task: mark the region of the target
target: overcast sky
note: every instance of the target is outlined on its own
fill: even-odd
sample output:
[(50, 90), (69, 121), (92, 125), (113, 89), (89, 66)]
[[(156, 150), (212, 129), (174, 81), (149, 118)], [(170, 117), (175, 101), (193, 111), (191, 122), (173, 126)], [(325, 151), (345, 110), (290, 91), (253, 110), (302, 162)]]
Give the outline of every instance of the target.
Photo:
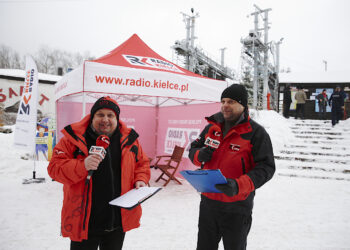
[(172, 52), (170, 48), (176, 40), (181, 40), (185, 38), (186, 31), (181, 12), (189, 14), (192, 7), (200, 16), (196, 21), (196, 45), (201, 47), (219, 60), (220, 56), (220, 48), (226, 47), (225, 63), (232, 68), (238, 69), (241, 47), (240, 39), (247, 36), (249, 31), (254, 28), (254, 21), (250, 13), (254, 12), (254, 3), (262, 9), (272, 8), (269, 14), (270, 27), (269, 40), (277, 41), (284, 38), (280, 51), (281, 55), (281, 68), (290, 67), (292, 71), (323, 71), (325, 67), (323, 61), (327, 61), (328, 71), (345, 70), (350, 70), (350, 0), (229, 0), (122, 0), (0, 0), (0, 43), (8, 46), (22, 54), (34, 54), (41, 45), (47, 45), (54, 49), (60, 49), (72, 52), (82, 52), (89, 51), (94, 57), (100, 57), (107, 53), (129, 38), (132, 34), (136, 33), (154, 50), (167, 59), (172, 60)]

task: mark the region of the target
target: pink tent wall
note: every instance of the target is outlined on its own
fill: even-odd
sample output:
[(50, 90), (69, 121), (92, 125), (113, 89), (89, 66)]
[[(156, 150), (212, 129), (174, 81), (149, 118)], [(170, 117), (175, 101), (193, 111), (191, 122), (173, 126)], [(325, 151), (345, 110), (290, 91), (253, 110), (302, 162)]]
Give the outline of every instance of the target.
[(179, 172), (183, 169), (193, 169), (195, 167), (188, 158), (189, 149), (190, 143), (198, 137), (201, 131), (207, 124), (205, 117), (214, 114), (220, 110), (220, 104), (216, 103), (209, 104), (200, 104), (186, 105), (167, 107), (161, 107), (159, 111), (159, 124), (158, 133), (157, 154), (171, 154), (175, 145), (185, 147), (184, 158), (179, 168)]
[[(205, 117), (214, 114), (220, 110), (220, 104), (216, 103), (210, 104), (198, 104), (161, 107), (150, 107), (136, 106), (120, 105), (121, 112), (120, 119), (130, 127), (134, 128), (140, 136), (139, 139), (143, 149), (149, 157), (153, 158), (157, 155), (171, 154), (175, 145), (185, 147), (184, 158), (179, 169), (191, 169), (195, 168), (188, 158), (189, 149), (190, 143), (198, 137), (201, 131), (207, 124)], [(59, 132), (67, 125), (80, 120), (82, 116), (82, 103), (63, 101), (65, 102), (57, 102), (57, 110), (60, 115), (57, 126)], [(86, 103), (86, 113), (89, 113), (93, 103)], [(58, 138), (62, 138), (62, 133), (58, 132)], [(158, 125), (156, 118), (158, 116)]]
[[(152, 156), (156, 154), (156, 140), (155, 136), (156, 121), (155, 119), (156, 109), (153, 107), (131, 106), (125, 105), (119, 105), (121, 110), (120, 119), (130, 127), (134, 129), (139, 133), (140, 137), (140, 141), (147, 155)], [(58, 120), (57, 118), (57, 123), (58, 139), (62, 138), (63, 134), (62, 135), (61, 131), (64, 127), (68, 125), (81, 120), (83, 113), (83, 104), (78, 102), (60, 101), (62, 102), (57, 102), (57, 114), (61, 114)], [(93, 103), (86, 103), (86, 114), (89, 114)]]

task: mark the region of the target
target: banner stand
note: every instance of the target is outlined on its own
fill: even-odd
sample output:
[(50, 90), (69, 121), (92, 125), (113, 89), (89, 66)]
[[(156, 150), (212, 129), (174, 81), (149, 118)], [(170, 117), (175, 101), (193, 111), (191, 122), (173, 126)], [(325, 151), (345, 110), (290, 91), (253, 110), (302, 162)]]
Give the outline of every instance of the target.
[(36, 161), (35, 155), (36, 149), (36, 142), (37, 116), (38, 90), (38, 71), (35, 62), (31, 56), (27, 55), (26, 58), (25, 72), (25, 76), (22, 96), (17, 114), (15, 127), (14, 138), (14, 145), (15, 147), (32, 153), (33, 157), (34, 167), (33, 174), (33, 178), (29, 179), (24, 179), (23, 184), (35, 183), (39, 183), (45, 181), (45, 178), (36, 178)]
[(28, 184), (37, 183), (41, 183), (45, 182), (45, 178), (43, 177), (36, 178), (36, 162), (35, 158), (36, 154), (34, 152), (33, 154), (33, 165), (34, 163), (33, 170), (33, 176), (32, 178), (24, 179), (23, 180), (22, 184)]

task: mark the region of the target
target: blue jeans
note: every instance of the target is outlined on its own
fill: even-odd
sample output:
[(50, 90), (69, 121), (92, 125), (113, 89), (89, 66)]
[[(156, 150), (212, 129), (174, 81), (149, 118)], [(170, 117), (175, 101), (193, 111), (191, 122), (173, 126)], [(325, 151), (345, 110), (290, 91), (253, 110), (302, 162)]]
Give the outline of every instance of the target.
[(327, 106), (321, 104), (320, 106), (319, 104), (319, 110), (318, 115), (320, 119), (325, 119), (326, 115), (326, 108)]

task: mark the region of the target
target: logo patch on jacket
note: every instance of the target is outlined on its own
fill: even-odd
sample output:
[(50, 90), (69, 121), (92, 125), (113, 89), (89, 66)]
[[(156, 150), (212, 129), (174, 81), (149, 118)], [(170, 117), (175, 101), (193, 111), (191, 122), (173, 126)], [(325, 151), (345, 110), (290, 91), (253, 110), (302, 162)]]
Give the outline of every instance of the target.
[(232, 144), (231, 142), (230, 147), (230, 149), (233, 151), (239, 151), (241, 147), (241, 146), (237, 144)]
[(60, 151), (56, 149), (54, 152), (56, 155), (62, 154), (66, 154), (65, 153), (64, 151)]

